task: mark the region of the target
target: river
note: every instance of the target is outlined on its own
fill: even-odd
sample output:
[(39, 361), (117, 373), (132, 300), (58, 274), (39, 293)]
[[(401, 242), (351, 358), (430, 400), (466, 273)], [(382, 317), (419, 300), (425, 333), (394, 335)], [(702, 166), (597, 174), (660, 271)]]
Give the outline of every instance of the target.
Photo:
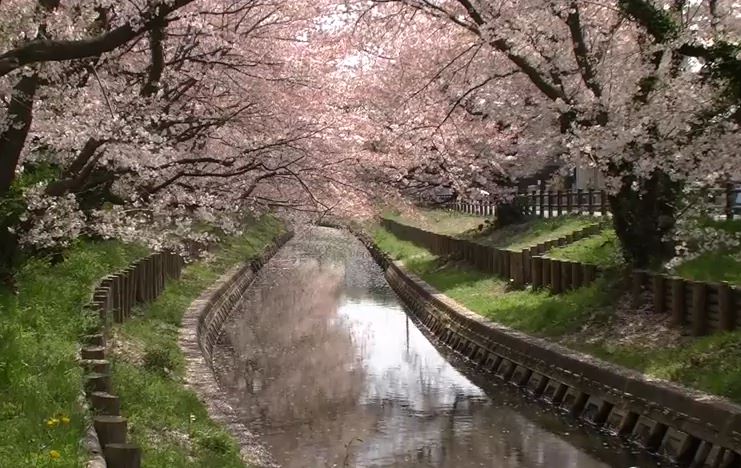
[(285, 467), (456, 467), (551, 468), (656, 467), (658, 462), (637, 450), (624, 447), (617, 438), (606, 437), (529, 398), (510, 384), (498, 383), (491, 377), (481, 375), (445, 348), (429, 340), (398, 299), (364, 246), (347, 232), (313, 226), (297, 235), (264, 266), (238, 309), (227, 322), (222, 340), (215, 350), (217, 378), (245, 424), (260, 437), (278, 464)]

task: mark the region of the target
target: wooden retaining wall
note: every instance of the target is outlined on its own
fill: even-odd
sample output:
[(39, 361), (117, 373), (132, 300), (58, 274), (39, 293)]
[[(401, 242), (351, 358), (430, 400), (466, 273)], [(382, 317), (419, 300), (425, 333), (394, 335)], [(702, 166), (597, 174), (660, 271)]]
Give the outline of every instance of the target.
[[(481, 271), (507, 279), (517, 288), (531, 283), (534, 288), (546, 287), (556, 294), (590, 284), (603, 270), (594, 265), (564, 260), (552, 259), (542, 255), (550, 249), (597, 233), (602, 228), (598, 225), (588, 227), (563, 238), (520, 251), (515, 251), (488, 246), (472, 241), (431, 232), (384, 218), (381, 223), (384, 228), (399, 238), (421, 246), (440, 256), (448, 256), (465, 261)], [(632, 274), (632, 288), (635, 307), (640, 306), (645, 297), (652, 303), (654, 312), (672, 314), (674, 326), (687, 326), (693, 335), (700, 336), (719, 331), (731, 331), (741, 325), (741, 288), (725, 283), (698, 282), (654, 272), (635, 270)]]
[(565, 245), (598, 233), (603, 228), (598, 224), (588, 226), (558, 239), (544, 242), (533, 247), (520, 250), (503, 249), (456, 237), (427, 231), (388, 219), (383, 219), (380, 225), (400, 239), (412, 242), (423, 247), (440, 256), (447, 256), (464, 261), (481, 271), (495, 275), (510, 281), (516, 289), (531, 283), (535, 288), (546, 287), (557, 293), (573, 289), (590, 284), (600, 272), (599, 268), (593, 265), (548, 258), (542, 255), (556, 247)]
[(120, 401), (112, 387), (110, 363), (107, 359), (106, 332), (112, 323), (123, 323), (131, 314), (133, 307), (155, 300), (163, 291), (167, 281), (180, 277), (185, 262), (180, 256), (169, 252), (158, 252), (143, 258), (115, 274), (104, 277), (93, 291), (92, 298), (86, 308), (99, 316), (100, 326), (97, 333), (83, 337), (80, 355), (80, 362), (85, 371), (83, 388), (88, 403), (93, 413), (92, 429), (85, 441), (91, 457), (87, 467), (136, 468), (141, 467), (141, 449), (128, 441), (128, 420), (120, 415)]
[(687, 326), (696, 337), (716, 331), (731, 331), (741, 325), (741, 289), (726, 282), (716, 283), (694, 281), (669, 275), (641, 270), (633, 270), (631, 280), (634, 305), (639, 306), (646, 300), (650, 301), (654, 312), (670, 314), (674, 325), (679, 326)]
[(741, 407), (726, 400), (669, 383), (646, 378), (643, 374), (629, 370), (495, 324), (468, 310), (446, 297), (393, 261), (366, 236), (356, 232), (385, 272), (388, 281), (425, 327), (443, 343), (465, 358), (481, 372), (518, 387), (537, 398), (594, 426), (684, 466), (736, 468), (741, 465)]

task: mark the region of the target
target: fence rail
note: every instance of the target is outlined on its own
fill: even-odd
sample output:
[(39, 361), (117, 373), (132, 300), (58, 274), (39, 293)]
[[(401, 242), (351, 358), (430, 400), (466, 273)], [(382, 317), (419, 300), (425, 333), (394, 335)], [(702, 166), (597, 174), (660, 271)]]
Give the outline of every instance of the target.
[[(583, 190), (579, 189), (567, 191), (534, 191), (517, 194), (510, 203), (519, 209), (523, 214), (548, 218), (569, 214), (574, 214), (594, 216), (605, 216), (610, 214), (608, 194), (603, 190)], [(707, 194), (716, 216), (727, 219), (734, 219), (741, 216), (741, 189), (730, 185), (725, 189), (712, 190)], [(481, 216), (496, 216), (498, 202), (484, 201), (459, 201), (448, 204), (448, 208), (464, 213)]]
[[(400, 239), (409, 241), (428, 249), (434, 254), (462, 260), (483, 272), (490, 273), (510, 281), (514, 287), (523, 287), (527, 284), (532, 284), (534, 288), (546, 287), (555, 293), (559, 293), (585, 286), (594, 281), (602, 269), (595, 265), (550, 258), (542, 255), (552, 248), (563, 245), (596, 233), (602, 228), (598, 225), (588, 227), (557, 240), (551, 241), (518, 251), (497, 248), (472, 241), (427, 231), (388, 219), (382, 219), (382, 226)], [(658, 273), (637, 270), (632, 272), (632, 288), (635, 306), (639, 306), (644, 298), (652, 302), (655, 313), (671, 313), (675, 326), (689, 326), (693, 335), (700, 336), (714, 331), (731, 330), (741, 326), (741, 288), (724, 283), (697, 282)]]

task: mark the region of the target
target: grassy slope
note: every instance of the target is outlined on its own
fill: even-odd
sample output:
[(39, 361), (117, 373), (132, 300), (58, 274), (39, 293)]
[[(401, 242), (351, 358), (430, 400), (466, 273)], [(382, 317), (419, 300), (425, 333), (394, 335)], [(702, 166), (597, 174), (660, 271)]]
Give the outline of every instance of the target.
[[(80, 392), (81, 372), (76, 362), (78, 340), (86, 326), (81, 307), (87, 303), (92, 287), (102, 276), (119, 269), (146, 253), (145, 248), (112, 242), (80, 242), (65, 253), (64, 261), (52, 265), (47, 261), (36, 259), (27, 262), (17, 274), (19, 293), (16, 297), (7, 291), (0, 291), (0, 427), (0, 467), (47, 466), (50, 462), (50, 451), (55, 450), (62, 456), (53, 462), (54, 466), (80, 466), (81, 456), (79, 442), (85, 426), (76, 403)], [(47, 429), (45, 422), (57, 414), (68, 416), (71, 422)]]
[(375, 240), (381, 248), (389, 253), (397, 260), (402, 260), (409, 269), (419, 275), (442, 292), (477, 312), (497, 322), (531, 333), (546, 336), (555, 336), (577, 329), (585, 319), (596, 320), (595, 305), (608, 305), (613, 298), (613, 291), (604, 283), (599, 282), (592, 286), (561, 295), (551, 295), (543, 291), (534, 292), (530, 290), (508, 291), (506, 282), (500, 279), (468, 268), (461, 264), (443, 263), (428, 251), (409, 242), (401, 241), (383, 229), (378, 229), (373, 232)]
[[(741, 247), (734, 250), (723, 252), (712, 252), (706, 253), (694, 259), (685, 262), (677, 267), (675, 273), (681, 276), (696, 280), (717, 282), (726, 281), (741, 286)], [(739, 236), (741, 233), (741, 220), (730, 220), (728, 221), (711, 221), (705, 222), (709, 226)]]
[(626, 264), (622, 256), (618, 239), (613, 229), (605, 229), (597, 235), (591, 236), (561, 247), (550, 250), (547, 254), (548, 257), (558, 259), (575, 261), (607, 267), (617, 267)]
[[(681, 264), (672, 272), (679, 276), (700, 281), (716, 282), (725, 281), (737, 285), (741, 285), (741, 250), (727, 252), (708, 252)], [(613, 229), (604, 229), (600, 235), (589, 237), (563, 247), (551, 250), (547, 255), (554, 258), (577, 261), (611, 267), (624, 265), (624, 260), (621, 255), (619, 243)], [(741, 221), (734, 221), (712, 222), (716, 227), (730, 232), (741, 232)]]
[(461, 234), (467, 231), (476, 229), (484, 223), (484, 219), (481, 217), (473, 216), (449, 210), (431, 210), (419, 209), (412, 215), (401, 215), (397, 212), (388, 211), (384, 213), (384, 216), (402, 223), (414, 226), (442, 234), (455, 235)]
[(433, 210), (420, 210), (413, 215), (406, 216), (386, 214), (388, 218), (396, 220), (402, 223), (443, 234), (456, 235), (475, 240), (482, 243), (498, 247), (519, 250), (561, 237), (582, 228), (595, 223), (597, 219), (584, 216), (562, 216), (549, 219), (539, 218), (534, 218), (524, 222), (488, 232), (483, 232), (478, 228), (483, 225), (482, 217), (475, 217), (451, 211)]
[(138, 317), (116, 329), (116, 337), (128, 350), (114, 359), (114, 387), (122, 399), (122, 411), (129, 419), (133, 439), (142, 446), (144, 453), (143, 465), (149, 467), (242, 467), (238, 447), (226, 432), (208, 418), (206, 411), (193, 392), (184, 388), (181, 383), (184, 372), (184, 359), (177, 346), (177, 335), (181, 319), (189, 304), (204, 290), (233, 265), (256, 256), (283, 230), (283, 226), (276, 218), (264, 217), (241, 236), (227, 240), (210, 260), (197, 262), (188, 266), (180, 280), (170, 283), (162, 296), (152, 304), (139, 311)]
[(642, 371), (652, 376), (678, 382), (741, 402), (741, 331), (691, 339), (679, 349), (661, 350), (624, 345), (608, 345), (601, 343), (587, 345), (580, 341), (568, 341), (568, 334), (576, 330), (586, 321), (596, 324), (605, 323), (610, 319), (609, 306), (616, 296), (609, 286), (610, 282), (603, 279), (589, 287), (565, 294), (553, 296), (543, 292), (521, 291), (507, 292), (503, 281), (455, 264), (444, 264), (426, 250), (396, 238), (384, 230), (378, 229), (373, 232), (378, 245), (442, 292), (474, 311), (495, 321), (532, 334), (564, 341), (570, 346), (616, 363)]

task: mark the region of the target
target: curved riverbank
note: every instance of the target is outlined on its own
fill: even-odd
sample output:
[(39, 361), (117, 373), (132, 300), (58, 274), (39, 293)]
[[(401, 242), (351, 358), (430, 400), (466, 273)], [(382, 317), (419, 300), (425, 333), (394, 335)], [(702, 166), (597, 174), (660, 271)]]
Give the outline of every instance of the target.
[(694, 391), (665, 382), (648, 379), (644, 375), (512, 330), (485, 319), (451, 300), (405, 269), (382, 252), (368, 236), (358, 234), (383, 268), (390, 283), (430, 331), (441, 340), (480, 368), (568, 411), (573, 415), (588, 420), (594, 425), (628, 438), (652, 451), (657, 451), (668, 458), (681, 462), (707, 463), (711, 466), (737, 466), (741, 447), (741, 408), (721, 398)]
[(183, 317), (178, 340), (178, 345), (185, 357), (186, 365), (185, 385), (195, 391), (201, 401), (206, 405), (210, 418), (223, 425), (238, 442), (243, 461), (251, 465), (266, 466), (272, 465), (269, 455), (245, 425), (240, 423), (237, 416), (219, 388), (212, 371), (212, 351), (220, 336), (224, 322), (232, 312), (264, 263), (293, 236), (293, 232), (287, 232), (274, 240), (256, 260), (235, 266), (225, 273), (196, 299), (190, 306)]
[(656, 465), (648, 455), (638, 455), (564, 417), (529, 401), (513, 388), (485, 378), (460, 359), (430, 342), (397, 296), (366, 248), (350, 234), (316, 227), (292, 240), (262, 269), (225, 325), (224, 335), (212, 352), (218, 380), (239, 420), (258, 434), (281, 466), (425, 466), (452, 467), (497, 466), (530, 467), (573, 466), (597, 468)]

